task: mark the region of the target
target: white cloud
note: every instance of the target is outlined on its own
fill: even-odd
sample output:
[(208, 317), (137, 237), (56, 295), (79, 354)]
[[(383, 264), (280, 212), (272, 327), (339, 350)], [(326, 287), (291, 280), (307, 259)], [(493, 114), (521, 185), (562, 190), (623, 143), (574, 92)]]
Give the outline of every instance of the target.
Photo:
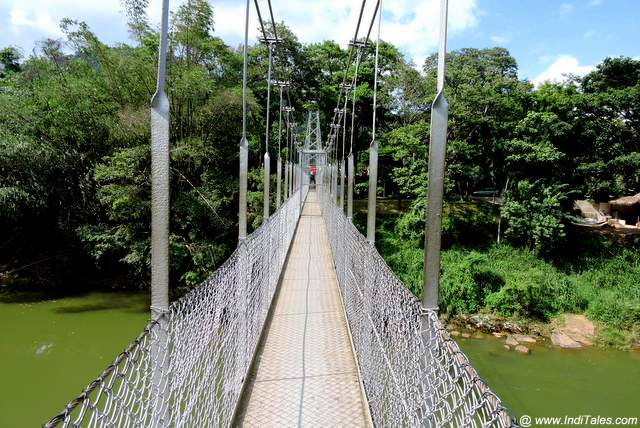
[[(33, 46), (33, 42), (44, 37), (60, 37), (59, 22), (64, 17), (86, 21), (99, 37), (108, 42), (128, 40), (125, 18), (122, 14), (120, 0), (0, 0), (0, 10), (11, 11), (11, 19), (7, 20), (8, 32), (0, 31), (0, 43), (18, 43), (28, 50)], [(301, 42), (310, 43), (331, 39), (345, 47), (353, 37), (361, 2), (357, 0), (282, 0), (272, 3), (276, 22), (284, 21), (299, 38)], [(383, 17), (381, 37), (397, 46), (420, 66), (426, 56), (435, 51), (438, 42), (440, 7), (441, 0), (386, 0), (383, 4)], [(214, 10), (215, 34), (231, 45), (238, 45), (244, 38), (245, 3), (234, 0), (209, 0)], [(449, 7), (448, 30), (450, 35), (455, 35), (477, 25), (481, 13), (475, 0), (457, 0)], [(151, 23), (159, 23), (162, 0), (150, 0), (148, 12)], [(367, 29), (375, 6), (374, 2), (367, 2), (359, 35), (363, 36)], [(256, 9), (251, 1), (250, 33), (251, 43), (258, 37)], [(267, 0), (258, 0), (264, 19), (269, 19)], [(171, 1), (171, 9), (175, 11), (184, 0)], [(375, 25), (371, 37), (376, 35)]]
[(492, 35), (494, 36), (491, 36), (491, 40), (495, 43), (500, 44), (505, 44), (509, 42), (510, 40), (508, 37), (496, 35)]
[(594, 6), (597, 6), (601, 4), (602, 4), (602, 0), (589, 0), (591, 1), (587, 4), (592, 7)]
[[(301, 42), (310, 43), (331, 39), (336, 41), (344, 47), (353, 37), (361, 2), (356, 0), (334, 0), (312, 1), (289, 0), (280, 2), (272, 2), (276, 21), (284, 21), (299, 38)], [(381, 32), (381, 38), (396, 45), (405, 53), (414, 59), (417, 65), (421, 66), (425, 57), (436, 49), (438, 41), (440, 0), (386, 0), (383, 4), (383, 18)], [(213, 4), (216, 33), (227, 41), (237, 43), (243, 39), (244, 4), (226, 1)], [(459, 33), (477, 24), (479, 13), (476, 0), (457, 0), (455, 6), (449, 8), (448, 29), (450, 34)], [(363, 15), (359, 38), (365, 35), (374, 10), (375, 2), (368, 2)], [(252, 6), (250, 30), (250, 37), (254, 38), (258, 36), (255, 10)], [(268, 9), (266, 0), (258, 0), (265, 20)], [(375, 24), (371, 36), (375, 39), (377, 28)]]
[(20, 7), (14, 7), (9, 11), (11, 31), (15, 35), (19, 35), (24, 28), (34, 29), (43, 34), (43, 36), (57, 37), (61, 35), (61, 32), (58, 24), (54, 21), (50, 15), (41, 11), (27, 9)]
[(583, 36), (584, 39), (588, 39), (594, 36), (597, 33), (594, 31), (588, 31), (584, 33)]
[(73, 19), (86, 21), (92, 28), (102, 27), (98, 34), (102, 39), (125, 41), (127, 36), (124, 18), (120, 13), (121, 9), (120, 0), (77, 1), (73, 0), (0, 0), (0, 12), (4, 15), (0, 17), (0, 26), (4, 26), (0, 32), (0, 44), (20, 46), (25, 52), (31, 51), (37, 41), (46, 38), (61, 38), (63, 34), (59, 26), (61, 19), (67, 17)]
[(548, 63), (554, 59), (554, 57), (550, 55), (543, 55), (538, 58), (538, 62), (542, 64)]
[(561, 3), (559, 9), (560, 14), (567, 14), (573, 11), (574, 6), (572, 5), (574, 4), (566, 3)]
[(548, 67), (549, 68), (531, 80), (536, 87), (547, 81), (554, 82), (561, 82), (565, 81), (568, 75), (572, 75), (583, 76), (596, 69), (594, 65), (580, 65), (578, 59), (569, 55), (561, 55)]

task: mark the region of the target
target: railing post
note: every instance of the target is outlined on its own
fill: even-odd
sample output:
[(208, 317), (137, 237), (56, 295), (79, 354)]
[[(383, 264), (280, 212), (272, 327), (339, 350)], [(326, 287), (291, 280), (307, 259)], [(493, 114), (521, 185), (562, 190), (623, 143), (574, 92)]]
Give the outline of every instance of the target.
[(278, 136), (278, 146), (277, 161), (276, 194), (276, 209), (280, 208), (281, 202), (281, 195), (282, 173), (281, 147), (282, 129), (282, 121), (283, 99), (283, 94), (284, 82), (278, 82), (279, 88), (279, 113)]
[(378, 1), (378, 30), (375, 55), (374, 78), (372, 128), (372, 139), (369, 150), (369, 172), (368, 195), (367, 226), (367, 239), (371, 244), (375, 243), (376, 223), (377, 180), (378, 172), (378, 143), (376, 137), (377, 90), (378, 84), (379, 49), (380, 41), (380, 31), (382, 11), (382, 0)]
[(156, 427), (168, 425), (166, 415), (168, 399), (165, 395), (167, 390), (169, 373), (168, 337), (169, 275), (169, 260), (170, 170), (170, 151), (169, 138), (170, 120), (169, 102), (165, 92), (166, 63), (168, 40), (168, 20), (169, 0), (163, 0), (157, 74), (157, 82), (156, 91), (151, 101), (150, 117), (151, 125), (151, 240), (151, 319), (157, 321), (158, 327), (151, 331), (158, 332), (151, 345), (152, 370), (151, 377), (152, 387), (151, 426)]
[(264, 186), (263, 191), (264, 195), (263, 200), (263, 224), (269, 218), (270, 202), (270, 168), (269, 145), (270, 119), (270, 103), (271, 85), (272, 53), (273, 43), (269, 40), (264, 40), (268, 48), (268, 63), (267, 86), (267, 95), (266, 118), (264, 168)]
[(264, 157), (264, 161), (263, 196), (263, 224), (267, 221), (269, 217), (270, 201), (269, 191), (270, 183), (270, 157), (268, 152), (265, 152)]
[(292, 182), (291, 173), (291, 162), (287, 162), (286, 169), (286, 177), (287, 185), (286, 183), (287, 191), (287, 197), (288, 199), (291, 195), (291, 186)]
[(378, 144), (376, 140), (373, 140), (370, 145), (369, 160), (369, 174), (368, 197), (367, 224), (367, 240), (371, 243), (375, 243), (376, 213), (377, 189), (378, 155)]
[(340, 211), (344, 212), (344, 207), (345, 185), (345, 161), (341, 159), (340, 166), (340, 186), (339, 207)]
[(276, 165), (277, 170), (276, 177), (276, 210), (280, 207), (281, 203), (281, 171), (282, 167), (281, 160), (280, 158), (277, 158)]
[(347, 182), (348, 180), (347, 189), (347, 219), (352, 222), (353, 212), (353, 196), (354, 174), (354, 158), (352, 153), (350, 153), (347, 158), (348, 166), (348, 173)]
[(338, 166), (334, 164), (331, 168), (332, 173), (333, 177), (333, 197), (332, 202), (335, 204), (339, 203), (338, 202)]
[(288, 160), (285, 159), (283, 169), (284, 169), (283, 174), (284, 172), (284, 185), (283, 189), (284, 195), (284, 201), (286, 202), (289, 196), (288, 194), (289, 192), (288, 188), (289, 184), (288, 169)]
[(298, 184), (299, 182), (300, 202), (300, 215), (302, 215), (303, 205), (303, 189), (304, 183), (303, 185), (302, 166), (303, 161), (302, 157), (302, 154), (300, 154), (300, 159), (298, 167), (298, 173), (299, 177)]
[(440, 274), (440, 259), (443, 195), (443, 186), (447, 138), (448, 104), (444, 94), (444, 83), (447, 25), (447, 14), (448, 0), (441, 0), (440, 44), (438, 58), (437, 93), (432, 105), (429, 153), (428, 181), (427, 213), (424, 255), (424, 278), (422, 298), (423, 307), (428, 310), (438, 311), (438, 294)]

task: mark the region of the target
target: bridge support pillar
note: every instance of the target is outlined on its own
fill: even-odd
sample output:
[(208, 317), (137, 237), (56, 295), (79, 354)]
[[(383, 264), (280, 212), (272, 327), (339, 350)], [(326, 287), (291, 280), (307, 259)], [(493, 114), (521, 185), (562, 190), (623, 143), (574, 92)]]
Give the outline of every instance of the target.
[(168, 400), (167, 391), (169, 373), (168, 330), (168, 320), (166, 315), (169, 307), (169, 251), (170, 185), (169, 102), (165, 92), (166, 62), (168, 39), (168, 0), (163, 0), (156, 91), (151, 101), (151, 200), (151, 319), (157, 323), (151, 327), (150, 352), (150, 375), (152, 384), (151, 397), (151, 427), (166, 426)]
[(424, 277), (422, 297), (422, 304), (425, 309), (437, 311), (440, 274), (440, 263), (443, 193), (443, 187), (446, 151), (448, 118), (448, 104), (444, 94), (444, 82), (447, 26), (447, 14), (448, 0), (441, 0), (440, 33), (440, 42), (438, 58), (437, 93), (432, 105), (429, 152), (428, 175), (427, 214), (426, 224), (423, 271)]

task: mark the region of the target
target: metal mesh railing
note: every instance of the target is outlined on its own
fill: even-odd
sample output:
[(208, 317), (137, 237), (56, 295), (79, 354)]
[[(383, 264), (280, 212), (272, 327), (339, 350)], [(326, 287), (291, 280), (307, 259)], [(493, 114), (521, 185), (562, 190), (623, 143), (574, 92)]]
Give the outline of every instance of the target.
[(301, 204), (309, 188), (305, 186), (301, 199), (300, 191), (296, 192), (258, 229), (242, 242), (228, 260), (203, 283), (170, 306), (169, 311), (156, 321), (149, 323), (140, 336), (75, 399), (70, 402), (60, 414), (48, 422), (44, 427), (162, 427), (166, 426), (191, 427), (230, 426), (252, 361), (300, 214)]
[(423, 313), (420, 303), (394, 274), (377, 251), (344, 215), (323, 186), (317, 186), (323, 190), (319, 195), (330, 241), (341, 293), (374, 424), (381, 427), (449, 426), (454, 427), (505, 427), (514, 423), (496, 395), (492, 393), (444, 328), (434, 312)]

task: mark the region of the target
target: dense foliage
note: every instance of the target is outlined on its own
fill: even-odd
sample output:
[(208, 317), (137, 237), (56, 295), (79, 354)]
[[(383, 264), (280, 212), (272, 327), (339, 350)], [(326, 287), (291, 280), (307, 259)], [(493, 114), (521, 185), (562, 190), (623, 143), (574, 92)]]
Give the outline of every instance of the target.
[[(505, 315), (547, 318), (560, 311), (586, 311), (593, 317), (627, 330), (638, 323), (638, 249), (616, 250), (620, 245), (578, 235), (570, 224), (573, 200), (583, 198), (599, 201), (640, 192), (640, 61), (627, 58), (606, 58), (591, 74), (562, 84), (546, 83), (537, 88), (518, 77), (517, 63), (505, 48), (455, 50), (447, 56), (446, 93), (450, 106), (443, 243), (445, 247), (442, 301), (449, 312), (493, 311)], [(158, 34), (146, 19), (147, 0), (126, 0), (124, 4), (133, 44), (106, 45), (82, 22), (63, 20), (64, 40), (44, 40), (27, 59), (12, 46), (0, 50), (0, 266), (3, 283), (48, 285), (103, 277), (113, 285), (146, 286), (149, 276), (150, 162), (149, 102), (154, 92)], [(214, 11), (205, 0), (188, 0), (170, 17), (168, 87), (171, 110), (171, 288), (182, 291), (198, 283), (228, 255), (235, 245), (237, 224), (237, 160), (241, 126), (241, 49), (228, 46), (215, 35)], [(416, 295), (421, 289), (430, 104), (435, 94), (436, 56), (428, 57), (419, 72), (391, 43), (380, 44), (380, 80), (377, 111), (380, 149), (379, 190), (409, 207), (380, 223), (380, 250)], [(349, 53), (332, 40), (304, 46), (284, 24), (275, 24), (281, 42), (274, 53), (274, 79), (291, 82), (284, 101), (297, 109), (291, 121), (303, 123), (307, 108), (319, 109), (325, 128), (333, 114)], [(261, 223), (262, 160), (267, 92), (267, 48), (256, 40), (249, 48), (250, 225), (255, 228)], [(357, 105), (353, 136), (357, 175), (356, 193), (366, 194), (374, 76), (373, 45), (366, 47), (355, 94)], [(279, 140), (281, 157), (289, 156), (278, 119), (279, 100), (276, 87), (271, 98), (270, 150), (274, 173)], [(469, 201), (470, 194), (479, 189), (502, 193), (502, 208)], [(353, 64), (346, 70), (350, 79), (355, 69)]]

